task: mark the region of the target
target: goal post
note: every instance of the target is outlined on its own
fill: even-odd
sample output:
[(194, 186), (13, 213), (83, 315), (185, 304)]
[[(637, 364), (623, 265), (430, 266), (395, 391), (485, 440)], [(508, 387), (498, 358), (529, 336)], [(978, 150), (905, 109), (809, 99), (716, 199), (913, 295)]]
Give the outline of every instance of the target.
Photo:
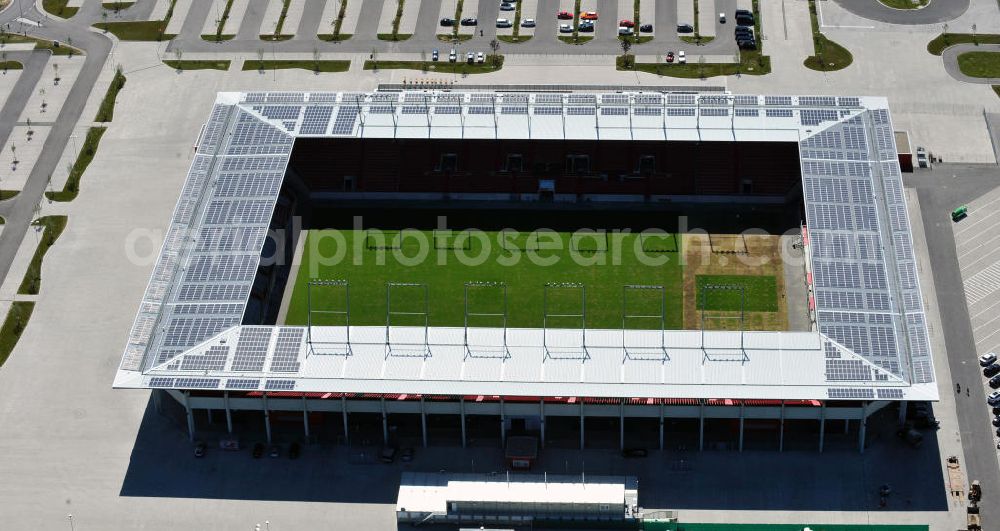
[[(744, 339), (745, 327), (745, 286), (741, 284), (706, 284), (696, 287), (697, 304), (699, 309), (701, 326), (701, 348), (706, 359), (713, 359), (709, 354), (709, 350), (713, 350), (716, 354), (737, 351), (737, 361), (748, 361), (745, 349)], [(706, 342), (706, 320), (730, 321), (736, 321), (738, 341), (731, 344), (726, 343), (721, 345), (709, 346)], [(709, 299), (712, 293), (728, 298), (734, 296), (738, 298), (738, 310), (719, 310), (710, 308)], [(720, 359), (732, 360), (733, 359), (722, 355)], [(715, 315), (706, 315), (713, 311)]]
[[(506, 359), (510, 358), (507, 340), (508, 307), (507, 286), (505, 282), (474, 281), (464, 283), (464, 328), (463, 341), (465, 349), (464, 359), (471, 357), (478, 358), (495, 358)], [(480, 321), (490, 321), (500, 326), (476, 326)], [(482, 299), (492, 299), (492, 304), (483, 303)]]
[[(664, 285), (622, 285), (622, 338), (623, 360), (632, 359), (658, 360), (664, 362), (669, 359), (665, 342), (666, 314), (666, 291)], [(655, 329), (641, 324), (656, 325)], [(632, 323), (639, 323), (638, 327), (631, 326)], [(655, 334), (654, 341), (648, 340)]]
[[(349, 356), (352, 354), (350, 333), (350, 288), (348, 280), (336, 279), (327, 280), (315, 279), (307, 282), (307, 342), (310, 354), (339, 355)], [(323, 326), (323, 333), (319, 334), (313, 327)], [(339, 300), (342, 304), (336, 305)]]
[[(586, 343), (586, 287), (583, 283), (558, 282), (543, 284), (543, 341), (544, 359), (590, 359)], [(556, 325), (567, 322), (574, 325), (569, 327)]]
[[(428, 286), (423, 283), (386, 282), (386, 299), (385, 356), (421, 357), (425, 358), (430, 356), (429, 339), (429, 309)], [(416, 304), (401, 306), (394, 297), (409, 301), (416, 301)], [(407, 324), (395, 324), (404, 319)]]

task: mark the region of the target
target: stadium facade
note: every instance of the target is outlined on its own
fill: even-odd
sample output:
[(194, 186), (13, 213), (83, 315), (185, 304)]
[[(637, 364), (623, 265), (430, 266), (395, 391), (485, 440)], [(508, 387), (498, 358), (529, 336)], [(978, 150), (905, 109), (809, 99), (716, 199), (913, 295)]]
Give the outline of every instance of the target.
[[(428, 414), (459, 415), (464, 445), (467, 415), (496, 419), (501, 434), (526, 425), (540, 430), (544, 444), (547, 417), (578, 418), (581, 447), (588, 417), (618, 418), (622, 446), (627, 419), (659, 419), (659, 445), (665, 445), (664, 422), (672, 418), (696, 421), (699, 448), (704, 446), (705, 423), (715, 418), (738, 424), (741, 450), (745, 420), (772, 422), (780, 438), (787, 420), (817, 421), (821, 451), (826, 423), (839, 420), (856, 428), (863, 449), (866, 418), (891, 402), (938, 400), (937, 390), (888, 103), (880, 97), (768, 96), (656, 91), (532, 91), (509, 87), (502, 90), (383, 90), (370, 93), (221, 92), (205, 126), (113, 384), (117, 388), (156, 389), (185, 406), (191, 435), (195, 435), (194, 409), (225, 410), (227, 421), (234, 410), (261, 411), (270, 438), (270, 411), (301, 412), (307, 435), (313, 413), (341, 417), (346, 438), (350, 414), (369, 414), (379, 418), (386, 440), (393, 415), (419, 415), (425, 445)], [(805, 212), (802, 233), (809, 273), (809, 305), (816, 326), (806, 333), (681, 330), (478, 329), (400, 326), (275, 326), (267, 294), (284, 281), (261, 261), (269, 229), (287, 222), (294, 208), (283, 194), (293, 174), (299, 190), (296, 200), (503, 201), (535, 205), (603, 202), (657, 204), (677, 201), (794, 204)], [(558, 166), (524, 155), (535, 152), (553, 153)], [(630, 167), (615, 175), (608, 167)]]

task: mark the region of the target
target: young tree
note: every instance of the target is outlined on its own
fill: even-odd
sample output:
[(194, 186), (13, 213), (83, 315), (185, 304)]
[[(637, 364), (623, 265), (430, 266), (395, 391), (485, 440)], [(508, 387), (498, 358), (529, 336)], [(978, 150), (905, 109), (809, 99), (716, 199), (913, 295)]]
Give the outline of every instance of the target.
[(314, 47), (313, 51), (314, 73), (318, 74), (320, 71), (320, 60), (321, 56), (319, 50)]
[(59, 67), (58, 63), (53, 62), (52, 66), (54, 74), (54, 85), (58, 85), (59, 82), (61, 78), (60, 79), (59, 72)]
[(628, 68), (630, 65), (629, 55), (628, 54), (632, 46), (631, 40), (626, 37), (620, 40), (620, 45), (623, 52), (623, 65)]

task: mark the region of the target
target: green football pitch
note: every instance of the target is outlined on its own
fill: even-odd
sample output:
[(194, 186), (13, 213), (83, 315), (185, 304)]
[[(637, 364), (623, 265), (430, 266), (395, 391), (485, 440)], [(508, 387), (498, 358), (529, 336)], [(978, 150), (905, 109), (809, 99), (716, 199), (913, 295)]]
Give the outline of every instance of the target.
[[(512, 327), (542, 327), (545, 294), (550, 317), (549, 327), (566, 328), (579, 327), (583, 293), (576, 287), (544, 287), (550, 283), (572, 283), (585, 286), (587, 328), (618, 328), (622, 327), (623, 285), (662, 285), (664, 290), (628, 290), (628, 315), (660, 316), (663, 304), (666, 329), (678, 329), (682, 322), (682, 272), (678, 239), (675, 234), (547, 233), (482, 232), (476, 235), (430, 231), (319, 231), (308, 232), (285, 323), (296, 325), (306, 324), (310, 298), (313, 325), (343, 325), (343, 315), (321, 311), (341, 312), (346, 305), (344, 288), (333, 286), (307, 286), (311, 280), (346, 280), (350, 290), (350, 320), (352, 325), (385, 325), (388, 283), (426, 284), (426, 306), (430, 326), (462, 326), (465, 318), (466, 283), (503, 283), (506, 287), (507, 326)], [(423, 325), (424, 288), (409, 285), (391, 287), (392, 325)], [(504, 298), (500, 287), (483, 286), (467, 288), (470, 314), (502, 314)], [(470, 326), (501, 326), (502, 317), (485, 315), (470, 317)], [(660, 328), (660, 318), (629, 318), (628, 328)]]

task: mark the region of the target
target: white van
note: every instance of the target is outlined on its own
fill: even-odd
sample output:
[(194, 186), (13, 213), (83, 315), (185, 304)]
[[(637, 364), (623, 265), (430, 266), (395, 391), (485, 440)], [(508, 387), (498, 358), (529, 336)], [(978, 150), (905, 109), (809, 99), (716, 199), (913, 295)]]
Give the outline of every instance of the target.
[(512, 27), (512, 23), (509, 19), (503, 18), (499, 18), (497, 19), (496, 20), (496, 27), (499, 28), (508, 28)]

